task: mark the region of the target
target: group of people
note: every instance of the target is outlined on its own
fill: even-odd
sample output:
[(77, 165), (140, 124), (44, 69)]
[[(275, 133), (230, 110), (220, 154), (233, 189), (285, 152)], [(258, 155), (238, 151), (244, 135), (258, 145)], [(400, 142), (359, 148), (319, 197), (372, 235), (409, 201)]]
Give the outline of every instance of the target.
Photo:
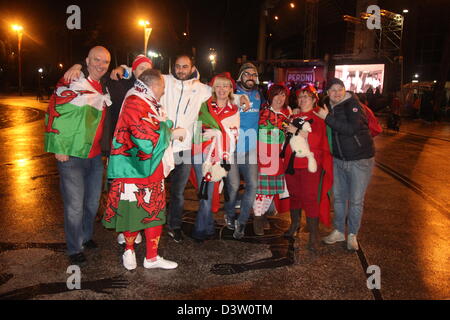
[[(58, 83), (50, 100), (45, 122), (45, 150), (55, 154), (60, 175), (60, 188), (64, 206), (64, 221), (67, 249), (71, 264), (82, 264), (87, 261), (83, 251), (98, 247), (93, 238), (93, 226), (101, 195), (104, 169), (102, 155), (107, 155), (108, 200), (102, 222), (105, 227), (119, 231), (118, 242), (126, 244), (122, 258), (125, 269), (131, 270), (137, 267), (134, 245), (142, 241), (141, 231), (145, 232), (146, 254), (143, 264), (145, 268), (175, 269), (178, 263), (158, 256), (158, 244), (165, 223), (168, 227), (168, 235), (176, 242), (183, 242), (182, 221), (184, 206), (184, 191), (192, 169), (195, 173), (199, 205), (192, 237), (200, 243), (212, 238), (215, 232), (215, 220), (212, 212), (221, 191), (225, 193), (224, 216), (226, 227), (232, 230), (234, 239), (242, 239), (252, 210), (254, 233), (261, 236), (268, 225), (265, 216), (276, 196), (290, 197), (291, 224), (284, 236), (293, 238), (300, 229), (301, 211), (305, 211), (309, 234), (308, 249), (315, 251), (319, 242), (318, 221), (330, 226), (330, 194), (332, 189), (334, 197), (334, 231), (322, 240), (328, 244), (345, 241), (345, 225), (348, 217), (347, 246), (349, 250), (358, 250), (356, 236), (360, 228), (365, 191), (369, 182), (374, 162), (374, 146), (363, 109), (352, 93), (346, 91), (343, 81), (333, 78), (328, 84), (326, 107), (318, 107), (318, 93), (312, 85), (307, 85), (295, 91), (299, 109), (291, 109), (288, 105), (289, 90), (284, 84), (274, 84), (269, 88), (267, 102), (259, 89), (258, 69), (252, 63), (243, 63), (236, 81), (227, 72), (216, 75), (208, 85), (200, 82), (200, 75), (189, 55), (183, 54), (176, 57), (173, 74), (163, 75), (152, 67), (151, 59), (138, 55), (132, 65), (117, 67), (107, 76), (111, 56), (106, 48), (97, 46), (91, 49), (85, 61), (70, 68)], [(165, 179), (170, 176), (170, 199), (166, 217)], [(236, 202), (240, 200), (240, 213), (236, 214)], [(243, 180), (244, 193), (238, 193)]]

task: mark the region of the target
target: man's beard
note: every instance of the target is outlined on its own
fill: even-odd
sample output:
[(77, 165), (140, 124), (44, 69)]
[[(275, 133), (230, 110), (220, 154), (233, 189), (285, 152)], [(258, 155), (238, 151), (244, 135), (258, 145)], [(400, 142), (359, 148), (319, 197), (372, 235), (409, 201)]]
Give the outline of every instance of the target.
[[(244, 87), (244, 88), (248, 89), (252, 89), (256, 86), (256, 82), (252, 80), (248, 80), (244, 82), (242, 82), (242, 84)], [(250, 82), (254, 83), (253, 84), (252, 86), (249, 86), (246, 84)]]
[(190, 76), (191, 75), (183, 74), (176, 74), (178, 73), (175, 74), (178, 79), (179, 80), (183, 80), (181, 81), (187, 80)]

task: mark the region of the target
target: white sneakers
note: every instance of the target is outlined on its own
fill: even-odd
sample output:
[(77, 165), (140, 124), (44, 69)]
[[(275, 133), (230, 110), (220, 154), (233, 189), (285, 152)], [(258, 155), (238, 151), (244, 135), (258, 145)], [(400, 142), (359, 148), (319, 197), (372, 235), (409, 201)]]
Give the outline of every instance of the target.
[[(159, 256), (158, 255), (155, 261), (148, 260), (144, 257), (144, 267), (148, 269), (160, 268), (163, 269), (173, 269), (177, 268), (178, 264), (175, 262), (168, 260), (165, 259)], [(136, 256), (135, 251), (129, 249), (124, 252), (124, 253), (122, 257), (124, 267), (128, 270), (132, 270), (136, 269), (137, 265), (136, 260)]]
[[(327, 244), (333, 244), (337, 242), (342, 242), (346, 240), (345, 237), (344, 233), (342, 233), (335, 229), (332, 233), (330, 233), (327, 237), (323, 238), (323, 242)], [(350, 233), (347, 238), (347, 249), (352, 251), (356, 251), (359, 250), (359, 246), (357, 240), (357, 238), (355, 234)]]
[(136, 268), (137, 266), (136, 260), (136, 256), (134, 251), (130, 249), (129, 249), (125, 251), (122, 257), (123, 259), (123, 263), (124, 267), (128, 270), (132, 270)]
[(340, 242), (345, 241), (345, 237), (344, 233), (342, 233), (335, 229), (327, 237), (323, 238), (323, 242), (327, 244), (333, 244), (337, 242)]
[(155, 261), (147, 260), (148, 259), (144, 258), (144, 267), (148, 269), (158, 268), (165, 269), (173, 269), (177, 268), (178, 264), (175, 262), (168, 260), (166, 260), (158, 255)]
[[(118, 243), (122, 245), (123, 244), (125, 244), (125, 238), (123, 233), (119, 233), (118, 237), (117, 238)], [(141, 233), (138, 233), (138, 234), (135, 240), (135, 244), (140, 244), (142, 241), (142, 237)]]
[(359, 247), (356, 236), (356, 235), (351, 233), (348, 235), (347, 244), (347, 249), (350, 250), (355, 251), (359, 250)]

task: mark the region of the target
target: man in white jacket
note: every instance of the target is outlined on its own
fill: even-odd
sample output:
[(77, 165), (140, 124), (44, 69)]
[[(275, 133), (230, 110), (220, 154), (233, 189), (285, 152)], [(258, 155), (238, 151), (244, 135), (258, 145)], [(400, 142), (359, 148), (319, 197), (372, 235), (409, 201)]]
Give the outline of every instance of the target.
[[(183, 54), (176, 57), (174, 68), (174, 74), (163, 75), (166, 83), (165, 93), (161, 99), (161, 103), (165, 108), (169, 118), (174, 122), (174, 128), (181, 128), (185, 129), (186, 136), (182, 141), (176, 140), (173, 141), (173, 149), (175, 161), (175, 168), (171, 174), (171, 188), (168, 212), (168, 234), (177, 242), (181, 242), (183, 238), (181, 230), (184, 205), (184, 192), (189, 176), (192, 164), (191, 157), (192, 138), (195, 124), (197, 120), (201, 104), (211, 96), (211, 87), (200, 82), (200, 76), (189, 55)], [(235, 99), (234, 103), (238, 105), (245, 105), (244, 112), (250, 108), (250, 101), (246, 95), (235, 95)]]
[(181, 141), (177, 140), (173, 142), (173, 149), (175, 161), (175, 167), (171, 175), (170, 199), (168, 209), (168, 234), (173, 238), (175, 242), (181, 242), (183, 238), (181, 230), (184, 205), (184, 191), (189, 177), (192, 164), (191, 157), (191, 148), (195, 122), (196, 122), (201, 104), (211, 96), (211, 88), (199, 81), (199, 74), (194, 65), (191, 58), (187, 55), (181, 55), (176, 58), (174, 68), (174, 74), (164, 75), (166, 86), (165, 93), (161, 99), (161, 103), (165, 108), (169, 118), (174, 122), (174, 128), (181, 128), (185, 129), (185, 138)]

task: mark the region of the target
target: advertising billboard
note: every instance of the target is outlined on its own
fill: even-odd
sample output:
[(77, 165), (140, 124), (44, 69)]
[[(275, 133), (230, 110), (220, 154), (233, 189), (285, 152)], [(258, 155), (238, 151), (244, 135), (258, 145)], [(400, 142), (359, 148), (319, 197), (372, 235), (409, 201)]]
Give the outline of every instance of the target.
[(385, 64), (364, 64), (362, 65), (336, 65), (335, 70), (335, 77), (341, 79), (344, 83), (347, 90), (352, 91), (356, 93), (365, 93), (369, 90), (373, 90), (374, 94), (376, 89), (379, 88), (381, 94), (383, 90), (384, 72)]

